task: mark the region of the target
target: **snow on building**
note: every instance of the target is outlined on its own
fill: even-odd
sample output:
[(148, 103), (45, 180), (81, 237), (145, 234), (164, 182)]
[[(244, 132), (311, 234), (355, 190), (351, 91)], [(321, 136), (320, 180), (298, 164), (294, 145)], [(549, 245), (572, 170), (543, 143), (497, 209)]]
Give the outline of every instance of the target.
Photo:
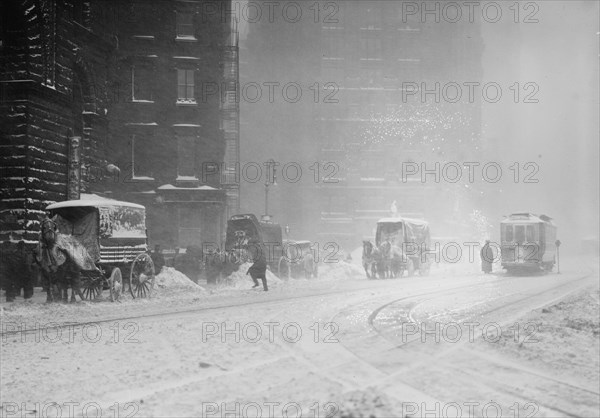
[(226, 157), (229, 164), (239, 160), (237, 106), (225, 109), (220, 92), (208, 94), (210, 87), (237, 82), (237, 38), (233, 15), (209, 15), (205, 0), (140, 1), (20, 0), (1, 4), (2, 31), (0, 35), (1, 72), (0, 135), (2, 176), (0, 218), (2, 225), (0, 241), (37, 240), (40, 217), (48, 204), (77, 197), (78, 192), (88, 192), (142, 204), (147, 208), (147, 227), (151, 243), (183, 247), (209, 242), (221, 243), (226, 217), (240, 205), (236, 184), (224, 186), (220, 170)]

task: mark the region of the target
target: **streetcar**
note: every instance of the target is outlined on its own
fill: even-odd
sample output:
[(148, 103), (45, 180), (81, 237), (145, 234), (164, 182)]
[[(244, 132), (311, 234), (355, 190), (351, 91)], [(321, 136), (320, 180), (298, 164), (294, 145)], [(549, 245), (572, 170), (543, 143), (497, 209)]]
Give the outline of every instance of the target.
[(551, 272), (556, 262), (557, 248), (556, 244), (557, 230), (551, 218), (545, 215), (537, 215), (529, 213), (513, 213), (501, 222), (501, 265), (509, 273), (544, 271)]

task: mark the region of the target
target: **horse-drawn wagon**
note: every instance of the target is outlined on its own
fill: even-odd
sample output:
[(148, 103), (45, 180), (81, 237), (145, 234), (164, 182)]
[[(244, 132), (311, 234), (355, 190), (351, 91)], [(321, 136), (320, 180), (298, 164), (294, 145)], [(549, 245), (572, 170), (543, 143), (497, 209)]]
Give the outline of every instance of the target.
[(225, 249), (227, 253), (233, 255), (232, 259), (240, 263), (244, 261), (252, 261), (248, 259), (249, 247), (253, 241), (258, 242), (265, 253), (267, 264), (270, 270), (283, 279), (299, 277), (316, 277), (318, 272), (317, 263), (313, 256), (310, 241), (295, 241), (282, 239), (282, 229), (280, 225), (272, 222), (261, 222), (252, 214), (239, 214), (231, 217), (228, 222), (227, 227)]
[[(60, 202), (49, 205), (46, 209), (50, 214), (42, 223), (39, 254), (42, 267), (48, 275), (54, 277), (54, 282), (67, 283), (65, 276), (71, 276), (72, 300), (76, 291), (82, 299), (88, 300), (99, 297), (105, 288), (110, 290), (110, 300), (115, 301), (121, 297), (124, 286), (123, 276), (127, 279), (132, 297), (150, 297), (153, 291), (155, 274), (153, 262), (147, 251), (147, 240), (145, 220), (145, 207), (138, 204), (109, 199), (95, 195), (82, 194), (81, 199)], [(48, 299), (52, 299), (52, 286), (49, 286)]]
[(252, 241), (258, 242), (265, 253), (265, 257), (270, 270), (276, 272), (278, 268), (283, 246), (282, 234), (282, 230), (279, 224), (268, 222), (259, 222), (255, 215), (251, 214), (239, 214), (231, 217), (228, 221), (227, 226), (225, 248), (226, 253), (233, 254), (238, 263), (249, 261), (249, 247)]
[(363, 265), (369, 278), (378, 276), (382, 278), (391, 277), (402, 277), (405, 271), (411, 277), (417, 270), (422, 277), (429, 273), (431, 263), (428, 257), (430, 246), (430, 234), (429, 225), (426, 221), (414, 219), (397, 217), (399, 218), (382, 218), (377, 223), (375, 244), (367, 240), (363, 242)]
[(314, 245), (311, 241), (303, 240), (298, 241), (286, 240), (283, 244), (283, 253), (280, 259), (278, 267), (278, 276), (281, 278), (316, 278), (318, 275), (318, 260), (315, 259), (314, 252)]

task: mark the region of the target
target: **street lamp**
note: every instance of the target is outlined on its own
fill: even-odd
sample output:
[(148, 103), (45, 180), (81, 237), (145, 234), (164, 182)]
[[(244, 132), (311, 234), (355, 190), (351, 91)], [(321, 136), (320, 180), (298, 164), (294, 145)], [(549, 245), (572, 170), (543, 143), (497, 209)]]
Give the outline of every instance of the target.
[[(264, 183), (265, 189), (265, 212), (261, 219), (265, 222), (271, 222), (271, 217), (268, 212), (268, 198), (269, 188), (272, 184), (273, 186), (277, 185), (276, 178), (276, 173), (275, 162), (273, 159), (269, 159), (265, 164), (267, 168), (266, 178)], [(270, 173), (272, 168), (272, 179)]]

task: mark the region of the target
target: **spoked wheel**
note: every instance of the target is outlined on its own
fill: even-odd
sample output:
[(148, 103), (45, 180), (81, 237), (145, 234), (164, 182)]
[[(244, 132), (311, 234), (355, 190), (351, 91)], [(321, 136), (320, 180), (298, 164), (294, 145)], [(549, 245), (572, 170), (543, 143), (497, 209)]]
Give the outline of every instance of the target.
[(103, 288), (103, 276), (100, 273), (96, 274), (81, 274), (81, 293), (80, 297), (84, 300), (92, 300), (98, 298), (102, 294)]
[(123, 284), (122, 275), (121, 270), (116, 266), (112, 271), (110, 276), (108, 280), (109, 284), (110, 294), (110, 298), (113, 303), (119, 300), (122, 294)]
[(131, 266), (130, 281), (130, 292), (133, 298), (142, 298), (151, 296), (153, 291), (155, 276), (154, 265), (150, 256), (146, 253), (142, 253), (135, 258)]
[(414, 275), (415, 271), (414, 263), (412, 259), (409, 258), (407, 264), (407, 273), (408, 277), (412, 277)]
[(278, 264), (278, 277), (283, 280), (290, 280), (291, 268), (285, 257), (281, 257)]

